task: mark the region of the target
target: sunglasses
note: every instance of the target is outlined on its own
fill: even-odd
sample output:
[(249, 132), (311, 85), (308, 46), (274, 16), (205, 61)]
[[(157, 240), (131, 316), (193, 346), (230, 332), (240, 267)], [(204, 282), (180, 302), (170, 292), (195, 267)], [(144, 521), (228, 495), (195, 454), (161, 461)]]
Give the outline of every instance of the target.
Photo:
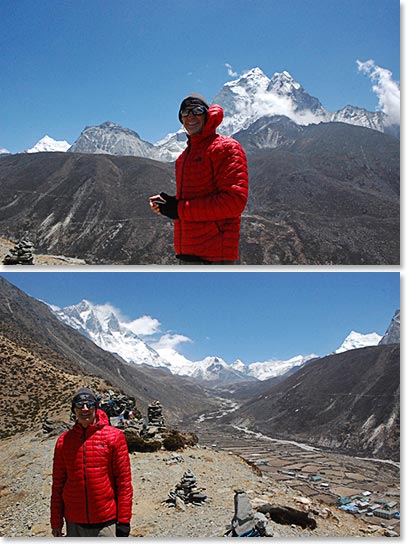
[(208, 110), (203, 106), (197, 106), (191, 109), (184, 109), (180, 111), (180, 112), (181, 117), (189, 117), (187, 116), (191, 113), (195, 116), (199, 116), (204, 114)]
[(96, 402), (92, 401), (79, 401), (74, 404), (74, 406), (77, 408), (82, 409), (86, 404), (88, 408), (89, 409), (93, 408), (96, 406)]

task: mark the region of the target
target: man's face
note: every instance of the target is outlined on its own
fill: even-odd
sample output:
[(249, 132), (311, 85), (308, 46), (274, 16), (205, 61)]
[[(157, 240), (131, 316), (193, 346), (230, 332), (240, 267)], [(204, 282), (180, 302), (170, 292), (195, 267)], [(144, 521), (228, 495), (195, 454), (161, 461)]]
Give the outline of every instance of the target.
[[(193, 135), (197, 134), (201, 132), (205, 124), (206, 120), (206, 114), (199, 115), (195, 115), (190, 112), (187, 117), (182, 117), (182, 122), (184, 127), (189, 135)], [(192, 111), (196, 106), (196, 105), (186, 106), (185, 110)]]
[(96, 406), (93, 402), (87, 401), (82, 401), (75, 404), (74, 409), (75, 414), (80, 424), (85, 428), (92, 424), (95, 420), (96, 414)]

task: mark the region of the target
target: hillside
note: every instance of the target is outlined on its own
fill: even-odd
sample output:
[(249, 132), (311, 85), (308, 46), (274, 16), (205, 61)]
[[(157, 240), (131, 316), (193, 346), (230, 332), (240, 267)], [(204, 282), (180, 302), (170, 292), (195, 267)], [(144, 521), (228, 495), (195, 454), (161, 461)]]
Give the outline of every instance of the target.
[(4, 206), (1, 210), (0, 235), (16, 241), (26, 232), (34, 243), (36, 252), (57, 254), (83, 259), (89, 264), (170, 264), (175, 262), (172, 256), (172, 228), (168, 221), (160, 220), (151, 212), (147, 198), (160, 190), (173, 193), (175, 184), (171, 165), (137, 157), (56, 153), (44, 153), (13, 155), (0, 158), (0, 186)]
[(400, 455), (400, 347), (397, 343), (354, 350), (326, 357), (310, 363), (280, 383), (273, 386), (266, 392), (247, 402), (239, 409), (225, 417), (223, 421), (253, 430), (275, 438), (289, 439), (355, 455), (398, 460)]
[[(399, 140), (377, 131), (341, 123), (326, 123), (299, 128), (288, 120), (269, 124), (263, 120), (255, 132), (241, 131), (234, 136), (246, 147), (249, 164), (249, 201), (243, 216), (241, 239), (241, 264), (399, 264)], [(16, 241), (23, 235), (30, 237), (37, 253), (54, 254), (83, 259), (89, 264), (175, 264), (172, 241), (172, 221), (154, 216), (148, 206), (148, 197), (160, 190), (175, 194), (174, 165), (138, 157), (54, 152), (5, 156), (0, 158), (0, 188), (3, 199), (0, 221), (0, 236)]]
[[(58, 397), (58, 405), (68, 410), (70, 397), (78, 382), (89, 383), (90, 376), (99, 378), (102, 386), (102, 381), (135, 398), (140, 409), (145, 412), (147, 406), (154, 400), (159, 399), (164, 408), (164, 414), (168, 422), (173, 422), (187, 415), (201, 412), (202, 406), (217, 406), (217, 401), (212, 399), (199, 387), (182, 378), (171, 375), (169, 371), (139, 365), (131, 367), (112, 354), (104, 351), (76, 331), (60, 322), (51, 312), (46, 305), (25, 294), (4, 279), (0, 277), (0, 295), (3, 303), (0, 307), (0, 333), (5, 350), (3, 354), (2, 377), (5, 390), (16, 391), (14, 383), (18, 378), (22, 385), (21, 390), (17, 389), (25, 401), (27, 396), (25, 391), (34, 391), (38, 388)], [(15, 416), (24, 419), (27, 409), (23, 402), (19, 402), (19, 395), (15, 395), (17, 401), (14, 408)], [(4, 404), (2, 408), (5, 417), (7, 408)]]
[[(132, 477), (135, 491), (130, 536), (162, 539), (171, 537), (198, 538), (222, 537), (234, 514), (233, 498), (235, 489), (245, 490), (253, 506), (267, 503), (295, 509), (316, 520), (316, 529), (302, 528), (298, 525), (268, 522), (274, 537), (351, 537), (397, 535), (394, 531), (380, 527), (378, 523), (370, 525), (340, 510), (335, 506), (327, 506), (316, 498), (310, 499), (290, 489), (281, 482), (274, 481), (245, 462), (238, 456), (200, 446), (180, 451), (180, 462), (175, 462), (170, 452), (142, 453), (131, 454)], [(31, 431), (0, 442), (0, 509), (2, 516), (0, 523), (0, 537), (50, 537), (49, 510), (52, 470), (52, 458), (56, 438), (44, 438), (41, 433)], [(173, 489), (186, 470), (191, 470), (197, 478), (198, 485), (206, 488), (204, 492), (210, 500), (202, 505), (172, 508), (162, 502), (168, 498), (168, 492)]]
[[(265, 149), (249, 154), (250, 190), (251, 195), (242, 229), (242, 258), (247, 261), (246, 254), (255, 253), (255, 263), (284, 264), (398, 264), (400, 231), (399, 216), (399, 143), (396, 139), (371, 130), (338, 123), (304, 126), (299, 135), (287, 144), (274, 149)], [(236, 138), (245, 141), (243, 133), (237, 133)], [(261, 132), (251, 139), (261, 137)]]

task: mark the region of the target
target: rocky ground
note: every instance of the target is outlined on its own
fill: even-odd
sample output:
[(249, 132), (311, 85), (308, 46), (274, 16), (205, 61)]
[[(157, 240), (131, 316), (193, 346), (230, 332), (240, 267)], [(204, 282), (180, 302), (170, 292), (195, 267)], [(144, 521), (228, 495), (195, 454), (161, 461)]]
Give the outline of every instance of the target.
[[(34, 265), (44, 266), (45, 265), (64, 265), (68, 266), (77, 265), (81, 265), (86, 264), (84, 260), (66, 257), (64, 256), (48, 255), (36, 254), (34, 251)], [(10, 249), (14, 248), (15, 243), (5, 238), (0, 237), (0, 264), (3, 264), (3, 260), (6, 255)], [(7, 267), (7, 269), (13, 270), (17, 267), (12, 266), (11, 267)], [(27, 266), (24, 266), (24, 270), (27, 270)], [(16, 265), (19, 269), (22, 267)], [(32, 267), (28, 267), (29, 270)]]
[[(368, 525), (333, 506), (328, 507), (318, 501), (300, 496), (293, 490), (267, 476), (262, 476), (260, 472), (237, 455), (203, 446), (198, 446), (179, 451), (180, 458), (167, 451), (131, 454), (134, 491), (133, 514), (131, 536), (155, 538), (182, 537), (222, 537), (234, 514), (234, 489), (240, 489), (246, 492), (253, 506), (266, 502), (273, 505), (290, 506), (299, 510), (311, 512), (317, 523), (316, 529), (303, 529), (297, 525), (282, 525), (270, 521), (270, 529), (275, 537), (344, 537), (387, 536), (384, 528)], [(0, 441), (0, 537), (50, 537), (49, 516), (53, 450), (56, 438), (44, 438), (42, 431), (24, 433)], [(173, 489), (187, 470), (191, 470), (196, 476), (198, 485), (208, 497), (209, 501), (199, 506), (190, 505), (170, 506), (166, 501), (169, 491)]]

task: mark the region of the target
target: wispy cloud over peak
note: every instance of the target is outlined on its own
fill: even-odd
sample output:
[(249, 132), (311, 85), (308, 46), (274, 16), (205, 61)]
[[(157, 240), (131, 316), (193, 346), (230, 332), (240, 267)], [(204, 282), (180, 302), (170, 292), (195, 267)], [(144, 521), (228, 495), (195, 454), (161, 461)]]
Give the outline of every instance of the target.
[(232, 66), (228, 63), (225, 63), (225, 67), (227, 68), (228, 75), (231, 77), (237, 77), (239, 74), (233, 70)]
[(398, 82), (393, 79), (393, 75), (391, 71), (385, 68), (376, 65), (375, 61), (371, 59), (364, 62), (357, 60), (358, 70), (369, 77), (373, 84), (372, 89), (374, 93), (378, 96), (379, 102), (377, 109), (387, 115), (388, 120), (388, 124), (400, 124), (400, 88)]

